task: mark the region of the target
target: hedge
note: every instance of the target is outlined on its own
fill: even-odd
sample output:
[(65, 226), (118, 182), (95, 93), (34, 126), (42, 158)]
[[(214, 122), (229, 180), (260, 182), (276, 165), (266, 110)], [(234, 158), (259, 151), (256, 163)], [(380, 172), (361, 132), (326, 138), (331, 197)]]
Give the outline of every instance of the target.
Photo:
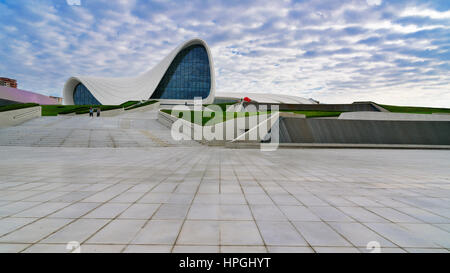
[(26, 103), (22, 104), (13, 104), (4, 106), (0, 106), (0, 112), (2, 112), (27, 108), (39, 106), (39, 104), (35, 103)]

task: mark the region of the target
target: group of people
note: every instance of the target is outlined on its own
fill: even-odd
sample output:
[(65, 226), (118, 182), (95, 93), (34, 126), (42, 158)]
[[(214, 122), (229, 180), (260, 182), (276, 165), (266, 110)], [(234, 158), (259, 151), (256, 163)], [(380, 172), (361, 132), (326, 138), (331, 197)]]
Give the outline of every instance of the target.
[[(90, 106), (89, 112), (89, 116), (92, 117), (93, 117), (94, 113), (94, 109), (91, 107)], [(97, 117), (100, 117), (100, 113), (101, 111), (99, 106), (98, 108), (96, 108)]]

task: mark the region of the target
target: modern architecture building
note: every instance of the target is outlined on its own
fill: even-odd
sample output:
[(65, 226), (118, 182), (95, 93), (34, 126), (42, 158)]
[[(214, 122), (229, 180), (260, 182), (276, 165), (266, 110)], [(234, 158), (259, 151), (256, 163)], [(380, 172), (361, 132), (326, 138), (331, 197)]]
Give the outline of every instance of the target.
[(127, 78), (104, 78), (85, 76), (72, 77), (64, 84), (64, 104), (87, 105), (117, 105), (132, 100), (145, 100), (154, 99), (159, 100), (164, 104), (177, 104), (192, 103), (195, 97), (201, 97), (204, 104), (226, 102), (239, 100), (247, 96), (256, 102), (267, 103), (316, 104), (314, 100), (285, 95), (238, 93), (229, 93), (215, 94), (215, 77), (213, 60), (210, 49), (205, 41), (197, 38), (185, 42), (176, 48), (158, 64), (154, 68), (139, 76)]
[(246, 97), (250, 98), (254, 102), (265, 104), (317, 104), (318, 102), (312, 99), (308, 99), (296, 96), (280, 94), (256, 93), (232, 92), (217, 92), (215, 98), (215, 103), (224, 103), (229, 102), (238, 101)]
[(103, 78), (83, 76), (75, 77), (71, 77), (66, 83), (63, 90), (65, 104), (92, 104), (115, 105), (131, 100), (143, 100), (156, 99), (169, 104), (176, 104), (188, 102), (192, 102), (195, 97), (201, 97), (204, 103), (212, 103), (214, 99), (215, 87), (215, 79), (213, 61), (210, 50), (206, 42), (200, 39), (193, 39), (185, 42), (176, 48), (158, 64), (154, 68), (139, 76), (130, 78)]
[(8, 87), (17, 88), (17, 81), (14, 79), (7, 78), (1, 77), (0, 78), (0, 86), (4, 86)]

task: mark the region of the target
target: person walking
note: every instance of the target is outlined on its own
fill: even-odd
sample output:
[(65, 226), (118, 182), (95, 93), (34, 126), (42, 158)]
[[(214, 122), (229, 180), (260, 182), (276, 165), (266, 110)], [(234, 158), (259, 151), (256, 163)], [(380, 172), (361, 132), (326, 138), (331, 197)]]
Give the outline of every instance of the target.
[(92, 119), (93, 115), (93, 111), (94, 111), (92, 107), (90, 107), (89, 111), (89, 115)]
[(100, 117), (100, 113), (101, 111), (99, 106), (97, 109), (97, 117)]

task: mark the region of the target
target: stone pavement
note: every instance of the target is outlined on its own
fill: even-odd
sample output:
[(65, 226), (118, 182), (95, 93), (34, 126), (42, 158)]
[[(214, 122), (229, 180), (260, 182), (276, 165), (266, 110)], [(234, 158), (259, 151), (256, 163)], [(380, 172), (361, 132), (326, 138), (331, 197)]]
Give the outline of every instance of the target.
[(167, 147), (115, 149), (16, 147), (0, 147), (1, 156), (0, 163), (0, 252), (64, 252), (69, 241), (81, 242), (83, 252), (151, 252), (208, 251), (285, 252), (365, 252), (368, 241), (379, 241), (383, 252), (448, 252), (450, 244), (449, 152), (416, 150), (337, 150), (317, 149), (281, 150), (265, 153), (255, 150), (239, 150), (205, 147)]
[[(91, 132), (91, 142), (84, 136), (82, 143), (84, 147), (57, 145), (57, 141), (38, 139), (35, 135), (46, 127), (54, 136), (58, 130), (67, 131), (79, 126), (78, 130), (97, 130), (101, 127), (115, 137), (123, 129), (127, 135), (138, 134), (143, 125), (121, 129), (117, 125), (122, 118), (95, 120), (88, 126), (80, 126), (86, 121), (78, 117), (37, 119), (30, 124), (0, 130), (0, 223), (0, 252), (66, 252), (67, 242), (78, 241), (83, 252), (367, 252), (366, 245), (372, 241), (379, 242), (382, 252), (449, 252), (450, 245), (450, 150), (312, 149), (282, 149), (271, 152), (262, 152), (256, 149), (231, 149), (203, 146), (192, 143), (171, 143), (167, 130), (153, 123), (146, 130), (159, 140), (147, 138), (134, 147), (116, 146), (124, 148), (86, 148), (86, 143), (100, 143), (106, 136)], [(17, 142), (11, 143), (14, 130), (23, 133)], [(171, 144), (162, 145), (160, 141)]]

